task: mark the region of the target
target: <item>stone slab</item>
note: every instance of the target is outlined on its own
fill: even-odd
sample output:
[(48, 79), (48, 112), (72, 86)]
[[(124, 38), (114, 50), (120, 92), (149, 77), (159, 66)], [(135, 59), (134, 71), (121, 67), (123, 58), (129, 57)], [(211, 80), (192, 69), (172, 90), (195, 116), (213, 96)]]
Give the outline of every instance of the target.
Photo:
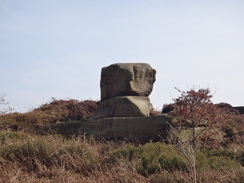
[(149, 116), (152, 106), (148, 97), (134, 96), (123, 96), (121, 97), (115, 97), (101, 102), (99, 105), (98, 109), (92, 116), (88, 117), (89, 121), (91, 118), (91, 120), (109, 117), (134, 117), (145, 116)]
[(169, 123), (170, 125), (173, 118), (171, 116), (163, 115), (158, 116), (142, 117), (130, 117), (112, 118), (108, 118), (100, 119), (92, 121), (82, 121), (66, 122), (59, 124), (54, 127), (54, 130), (58, 133), (68, 136), (77, 135), (83, 135), (97, 137), (101, 137), (105, 139), (116, 139), (133, 141), (137, 140), (141, 142), (147, 142), (151, 140), (155, 141), (159, 141), (167, 137), (167, 128)]

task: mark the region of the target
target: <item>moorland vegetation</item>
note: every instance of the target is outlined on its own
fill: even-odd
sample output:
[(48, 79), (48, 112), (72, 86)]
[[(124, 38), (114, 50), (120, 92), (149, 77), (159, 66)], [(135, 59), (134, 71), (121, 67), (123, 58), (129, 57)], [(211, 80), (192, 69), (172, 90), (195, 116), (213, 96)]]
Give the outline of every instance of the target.
[[(175, 117), (174, 124), (169, 130), (169, 137), (159, 142), (150, 142), (146, 143), (122, 141), (117, 140), (109, 141), (103, 139), (83, 136), (67, 136), (58, 134), (54, 131), (48, 130), (52, 125), (69, 121), (82, 119), (94, 113), (97, 109), (99, 101), (80, 101), (72, 99), (66, 100), (53, 100), (49, 103), (45, 104), (34, 110), (26, 113), (7, 112), (6, 110), (0, 116), (0, 182), (72, 182), (105, 183), (116, 182), (127, 183), (168, 183), (179, 182), (177, 183), (200, 182), (241, 183), (244, 179), (244, 141), (243, 137), (244, 127), (244, 115), (234, 108), (229, 104), (224, 103), (212, 105), (211, 100), (211, 96), (207, 90), (192, 90), (182, 93), (179, 89), (181, 96), (174, 100), (175, 104), (165, 105), (163, 111), (170, 115)], [(216, 111), (213, 114), (207, 111), (209, 104), (212, 106), (211, 111)], [(152, 111), (150, 115), (159, 115), (161, 111)], [(200, 100), (202, 96), (207, 100)], [(3, 107), (7, 103), (0, 103)], [(195, 123), (198, 118), (199, 122)], [(192, 112), (196, 112), (194, 116)], [(212, 115), (216, 115), (214, 119)]]

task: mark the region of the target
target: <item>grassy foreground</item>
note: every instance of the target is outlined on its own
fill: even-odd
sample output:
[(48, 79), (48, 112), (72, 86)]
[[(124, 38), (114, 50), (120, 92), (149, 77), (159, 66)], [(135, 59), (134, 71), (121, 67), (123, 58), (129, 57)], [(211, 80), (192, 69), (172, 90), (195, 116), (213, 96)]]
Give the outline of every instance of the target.
[[(167, 145), (162, 142), (152, 142), (145, 144), (133, 144), (128, 142), (95, 140), (91, 138), (87, 139), (84, 137), (76, 137), (68, 139), (58, 135), (48, 135), (42, 136), (25, 133), (21, 131), (16, 132), (8, 130), (0, 131), (0, 182), (80, 182), (95, 183), (99, 182), (103, 183), (116, 182), (126, 183), (127, 182), (136, 183), (153, 182), (151, 183), (190, 182), (191, 180), (184, 158), (176, 149), (173, 145)], [(244, 145), (232, 143), (225, 147), (221, 147), (214, 149), (204, 148), (196, 154), (197, 160), (198, 182), (230, 182), (241, 183), (244, 179), (244, 173), (243, 169), (244, 161)]]
[[(81, 136), (67, 137), (56, 134), (56, 132), (43, 130), (54, 124), (71, 120), (79, 120), (94, 112), (97, 108), (98, 102), (90, 101), (81, 102), (76, 100), (60, 101), (53, 101), (49, 104), (45, 104), (39, 108), (27, 113), (13, 113), (0, 116), (0, 182), (27, 182), (25, 183), (44, 182), (97, 183), (188, 183), (192, 180), (187, 161), (174, 144), (167, 144), (164, 142), (151, 142), (144, 144), (134, 143), (123, 141), (108, 141)], [(207, 183), (211, 182), (226, 183), (242, 183), (244, 179), (244, 145), (243, 141), (244, 119), (244, 114), (227, 109), (228, 119), (224, 128), (220, 129), (222, 133), (222, 142), (214, 146), (206, 147), (202, 147), (196, 151), (195, 155), (196, 159), (197, 182)], [(153, 115), (160, 113), (156, 111)]]

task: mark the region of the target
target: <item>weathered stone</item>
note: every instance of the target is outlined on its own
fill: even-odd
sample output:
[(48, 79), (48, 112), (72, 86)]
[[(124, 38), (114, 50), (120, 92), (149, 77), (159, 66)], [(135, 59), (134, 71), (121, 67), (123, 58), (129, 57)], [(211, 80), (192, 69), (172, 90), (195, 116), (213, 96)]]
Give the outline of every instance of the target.
[(149, 97), (133, 96), (122, 96), (118, 97), (115, 97), (104, 101), (99, 104), (99, 107), (97, 111), (91, 116), (86, 119), (88, 120), (93, 119), (91, 120), (98, 119), (108, 117), (132, 117), (145, 116), (149, 116), (150, 110), (152, 108)]
[(149, 64), (143, 63), (119, 63), (117, 64), (113, 64), (107, 67), (102, 68), (100, 85), (101, 89), (101, 99), (102, 101), (118, 96), (149, 96), (153, 88), (153, 84), (155, 81), (156, 70), (152, 68)]
[(244, 114), (244, 106), (240, 106), (238, 107), (232, 107), (237, 110), (238, 110), (240, 114)]
[(53, 127), (56, 132), (68, 136), (81, 135), (97, 137), (102, 137), (105, 139), (119, 139), (124, 140), (124, 139), (133, 141), (137, 140), (141, 142), (147, 142), (151, 140), (156, 141), (165, 140), (168, 134), (167, 130), (170, 123), (172, 125), (171, 121), (174, 118), (166, 115), (159, 115), (161, 116), (139, 117), (123, 117), (105, 118), (96, 120), (88, 121), (83, 121), (67, 122), (58, 124)]

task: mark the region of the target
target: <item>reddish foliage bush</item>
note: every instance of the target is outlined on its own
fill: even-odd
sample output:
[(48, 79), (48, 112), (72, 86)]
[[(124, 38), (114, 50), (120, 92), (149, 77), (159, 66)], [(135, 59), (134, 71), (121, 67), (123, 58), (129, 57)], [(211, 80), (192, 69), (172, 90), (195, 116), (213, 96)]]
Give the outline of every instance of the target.
[[(197, 140), (202, 140), (202, 134), (206, 135), (205, 136), (204, 141), (206, 141), (214, 136), (218, 135), (218, 131), (217, 128), (221, 127), (224, 123), (225, 118), (224, 114), (221, 109), (216, 107), (211, 100), (212, 96), (209, 89), (203, 89), (195, 90), (194, 88), (188, 91), (182, 91), (176, 88), (180, 95), (178, 98), (174, 99), (175, 104), (174, 111), (175, 115), (180, 119), (181, 123), (187, 123), (190, 128), (191, 128), (192, 132), (192, 140), (195, 147), (195, 145)], [(196, 133), (196, 128), (200, 126), (203, 127), (200, 132)]]
[[(244, 143), (243, 136), (239, 135), (244, 133), (244, 114), (242, 114), (239, 110), (243, 108), (241, 107), (234, 107), (231, 105), (227, 103), (217, 103), (219, 104), (214, 104), (215, 106), (224, 117), (225, 118), (224, 122), (225, 120), (224, 126), (222, 123), (221, 131), (224, 132), (224, 139), (223, 143), (228, 143), (233, 142)], [(162, 113), (177, 117), (176, 110), (176, 103), (171, 103), (173, 104), (166, 104), (163, 106)], [(201, 141), (208, 143), (212, 143), (210, 138), (215, 134), (208, 134), (211, 136), (207, 136), (207, 134), (205, 134), (201, 137)], [(185, 125), (187, 128), (187, 123), (182, 124), (180, 125)]]

